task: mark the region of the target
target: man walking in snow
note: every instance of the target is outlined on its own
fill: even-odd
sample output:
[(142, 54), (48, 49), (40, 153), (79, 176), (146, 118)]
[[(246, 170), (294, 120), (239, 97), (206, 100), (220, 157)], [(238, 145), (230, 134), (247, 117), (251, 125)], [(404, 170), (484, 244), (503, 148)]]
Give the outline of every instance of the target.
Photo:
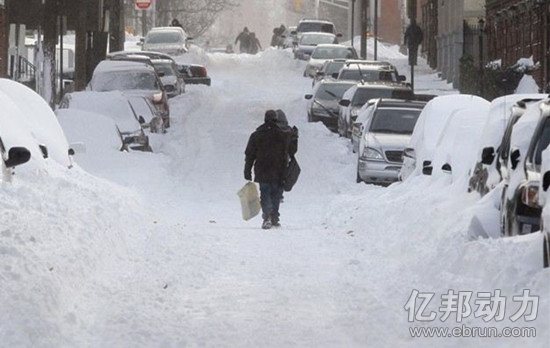
[(254, 167), (254, 181), (259, 183), (263, 222), (262, 229), (268, 229), (274, 226), (280, 226), (279, 221), (279, 206), (283, 191), (282, 181), (284, 173), (288, 163), (289, 156), (293, 156), (297, 149), (297, 131), (295, 139), (296, 144), (292, 145), (293, 139), (290, 131), (281, 129), (277, 124), (278, 119), (277, 114), (274, 110), (268, 110), (265, 114), (264, 123), (253, 132), (249, 139), (245, 152), (245, 159), (244, 176), (245, 180), (252, 181), (252, 167)]
[(415, 19), (413, 18), (410, 23), (405, 32), (404, 37), (404, 42), (408, 49), (409, 65), (413, 66), (417, 65), (417, 61), (418, 49), (419, 45), (423, 42), (423, 32), (421, 28), (417, 24)]
[(238, 35), (235, 41), (235, 45), (239, 42), (240, 53), (250, 53), (250, 33), (247, 27), (244, 27), (243, 31)]

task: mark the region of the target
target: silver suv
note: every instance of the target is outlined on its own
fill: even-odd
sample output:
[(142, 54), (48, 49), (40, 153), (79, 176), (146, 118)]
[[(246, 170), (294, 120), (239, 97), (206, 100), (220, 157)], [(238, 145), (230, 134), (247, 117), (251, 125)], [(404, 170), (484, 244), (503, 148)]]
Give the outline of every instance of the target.
[(379, 99), (375, 103), (364, 124), (364, 130), (360, 140), (358, 155), (357, 176), (357, 182), (363, 182), (386, 185), (398, 180), (398, 174), (401, 168), (403, 160), (402, 158), (403, 152), (409, 141), (418, 118), (426, 102), (389, 99)]
[(301, 19), (298, 24), (295, 31), (292, 31), (291, 34), (294, 39), (294, 45), (297, 45), (303, 33), (308, 32), (320, 32), (331, 33), (335, 35), (338, 35), (332, 22), (328, 20), (318, 19)]

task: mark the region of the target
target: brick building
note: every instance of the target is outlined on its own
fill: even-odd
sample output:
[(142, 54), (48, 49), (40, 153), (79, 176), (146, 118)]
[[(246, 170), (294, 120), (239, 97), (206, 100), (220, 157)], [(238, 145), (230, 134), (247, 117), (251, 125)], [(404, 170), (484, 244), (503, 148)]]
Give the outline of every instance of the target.
[(485, 30), (487, 37), (487, 45), (488, 59), (492, 61), (501, 58), (503, 67), (511, 66), (516, 63), (518, 59), (532, 57), (535, 63), (540, 63), (540, 68), (534, 71), (533, 76), (541, 89), (550, 83), (550, 28), (549, 24), (550, 10), (550, 0), (487, 0)]

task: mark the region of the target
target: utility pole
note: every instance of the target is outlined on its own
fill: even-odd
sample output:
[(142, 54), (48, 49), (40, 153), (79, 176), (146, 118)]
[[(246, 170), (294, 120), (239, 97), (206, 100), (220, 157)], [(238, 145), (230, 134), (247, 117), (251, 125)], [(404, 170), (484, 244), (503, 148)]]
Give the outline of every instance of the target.
[(377, 53), (378, 35), (378, 0), (374, 0), (374, 60), (377, 61)]
[(360, 54), (362, 58), (367, 59), (367, 32), (368, 28), (367, 24), (368, 20), (368, 16), (369, 0), (361, 0), (361, 50)]

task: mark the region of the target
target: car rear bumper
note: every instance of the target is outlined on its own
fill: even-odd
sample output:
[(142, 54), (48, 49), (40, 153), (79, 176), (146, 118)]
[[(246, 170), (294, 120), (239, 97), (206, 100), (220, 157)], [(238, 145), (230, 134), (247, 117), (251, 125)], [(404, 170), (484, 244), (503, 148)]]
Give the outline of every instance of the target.
[(390, 184), (394, 182), (398, 181), (398, 175), (401, 169), (402, 165), (399, 163), (391, 163), (383, 161), (371, 161), (367, 160), (359, 159), (358, 164), (358, 174), (361, 179), (365, 182), (369, 183), (386, 184)]
[(211, 78), (209, 77), (187, 77), (189, 78), (184, 78), (185, 83), (188, 84), (203, 84), (209, 86), (211, 85)]

